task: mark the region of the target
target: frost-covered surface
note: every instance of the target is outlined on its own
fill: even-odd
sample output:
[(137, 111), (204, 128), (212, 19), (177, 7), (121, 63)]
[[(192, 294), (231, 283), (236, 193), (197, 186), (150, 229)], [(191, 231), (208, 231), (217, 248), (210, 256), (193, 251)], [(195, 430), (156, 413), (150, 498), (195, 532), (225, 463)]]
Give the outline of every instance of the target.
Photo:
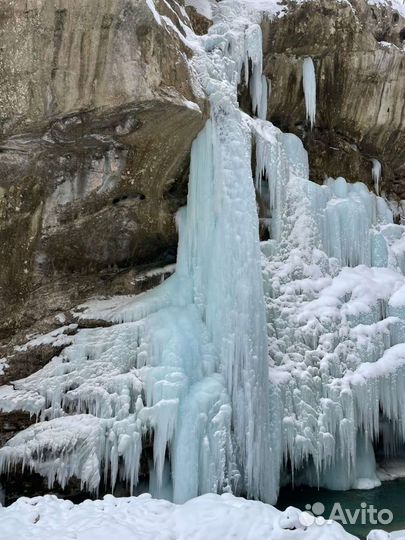
[[(185, 36), (195, 49), (193, 67), (211, 102), (211, 117), (192, 146), (188, 203), (178, 214), (179, 244), (176, 273), (150, 292), (134, 297), (98, 300), (83, 306), (80, 317), (112, 321), (112, 327), (80, 330), (63, 352), (37, 373), (0, 390), (0, 406), (3, 410), (24, 409), (38, 416), (40, 422), (14, 437), (0, 451), (0, 470), (9, 471), (21, 465), (63, 485), (75, 475), (85, 488), (96, 492), (101, 479), (113, 489), (119, 479), (128, 484), (131, 494), (136, 490), (142, 450), (148, 434), (153, 438), (149, 491), (181, 503), (202, 493), (231, 491), (267, 501), (276, 501), (282, 469), (282, 479), (337, 489), (370, 488), (379, 484), (372, 443), (382, 436), (386, 455), (393, 454), (404, 441), (404, 281), (402, 273), (405, 269), (404, 227), (393, 223), (392, 212), (383, 199), (368, 191), (364, 184), (348, 185), (343, 178), (328, 179), (322, 187), (309, 180), (308, 155), (297, 137), (283, 132), (264, 120), (269, 89), (262, 71), (262, 39), (256, 2), (221, 1), (213, 12), (214, 23), (205, 37)], [(267, 203), (270, 240), (260, 246), (254, 185)], [(304, 60), (309, 119), (314, 119), (316, 102), (313, 63)], [(241, 82), (249, 86), (255, 119), (239, 111), (236, 89)], [(256, 149), (256, 178), (251, 173), (252, 138)]]
[(405, 3), (401, 0), (367, 0), (367, 3), (370, 5), (382, 7), (390, 7), (395, 10), (397, 10), (399, 14), (403, 17), (405, 17)]
[(361, 184), (348, 185), (344, 179), (327, 180), (323, 187), (308, 181), (308, 158), (298, 138), (256, 121), (258, 142), (256, 146), (257, 177), (264, 193), (269, 192), (269, 226), (272, 239), (262, 245), (265, 289), (269, 335), (270, 377), (278, 390), (281, 401), (284, 463), (291, 463), (292, 469), (287, 473), (291, 480), (335, 489), (370, 488), (379, 485), (372, 443), (384, 433), (386, 451), (404, 440), (405, 430), (404, 330), (403, 259), (404, 244), (396, 245), (404, 231), (403, 227), (392, 224), (392, 215), (386, 203)]
[[(56, 540), (74, 539), (81, 540), (178, 540), (182, 539), (193, 540), (348, 540), (356, 538), (349, 534), (337, 523), (330, 523), (319, 526), (315, 524), (305, 527), (300, 522), (301, 511), (291, 508), (281, 512), (273, 507), (259, 502), (249, 501), (226, 494), (221, 496), (212, 494), (201, 496), (182, 505), (175, 505), (167, 501), (154, 499), (146, 494), (138, 497), (118, 498), (108, 495), (103, 500), (93, 501), (86, 501), (78, 505), (49, 495), (30, 499), (22, 498), (7, 508), (0, 507), (0, 540)], [(295, 526), (297, 530), (289, 530), (290, 526)]]

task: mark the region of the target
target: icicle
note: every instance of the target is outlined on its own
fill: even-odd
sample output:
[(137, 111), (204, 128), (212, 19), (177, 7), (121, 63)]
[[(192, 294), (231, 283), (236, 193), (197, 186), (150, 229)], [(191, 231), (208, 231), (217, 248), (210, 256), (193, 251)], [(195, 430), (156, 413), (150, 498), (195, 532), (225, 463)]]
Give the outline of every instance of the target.
[(315, 69), (313, 61), (311, 57), (305, 57), (303, 63), (303, 87), (305, 99), (306, 112), (306, 116), (310, 123), (312, 129), (315, 122), (316, 112), (316, 80)]
[(372, 178), (374, 185), (374, 189), (377, 196), (381, 195), (380, 194), (380, 190), (381, 170), (381, 164), (377, 159), (373, 158), (371, 159), (372, 165)]

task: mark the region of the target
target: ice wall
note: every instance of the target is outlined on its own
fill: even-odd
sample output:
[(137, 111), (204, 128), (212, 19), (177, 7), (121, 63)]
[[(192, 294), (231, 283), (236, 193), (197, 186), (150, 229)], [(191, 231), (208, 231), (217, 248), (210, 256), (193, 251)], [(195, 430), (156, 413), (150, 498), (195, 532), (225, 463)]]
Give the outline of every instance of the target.
[(263, 193), (269, 193), (269, 241), (262, 243), (263, 267), (269, 337), (270, 379), (278, 388), (284, 414), (281, 419), (284, 462), (283, 480), (335, 489), (370, 488), (378, 485), (373, 447), (388, 426), (391, 431), (383, 435), (388, 447), (392, 439), (404, 445), (405, 345), (403, 277), (404, 227), (392, 224), (392, 215), (385, 201), (371, 193), (360, 183), (350, 185), (342, 178), (327, 180), (322, 187), (308, 180), (308, 158), (299, 139), (263, 122), (255, 121), (256, 153), (256, 183), (269, 185)]

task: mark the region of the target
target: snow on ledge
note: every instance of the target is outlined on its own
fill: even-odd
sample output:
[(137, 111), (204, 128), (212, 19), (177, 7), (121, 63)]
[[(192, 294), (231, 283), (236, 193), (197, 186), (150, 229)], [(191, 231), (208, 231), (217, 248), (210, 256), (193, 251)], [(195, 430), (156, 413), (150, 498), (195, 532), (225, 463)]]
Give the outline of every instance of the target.
[(46, 345), (50, 345), (54, 347), (66, 346), (71, 344), (73, 342), (73, 338), (71, 334), (75, 333), (78, 327), (78, 325), (74, 323), (57, 328), (46, 334), (39, 334), (34, 336), (27, 342), (23, 345), (16, 346), (14, 350), (21, 352), (37, 347)]
[(369, 5), (381, 7), (390, 7), (394, 10), (398, 11), (399, 14), (403, 17), (405, 17), (405, 4), (403, 0), (366, 0)]

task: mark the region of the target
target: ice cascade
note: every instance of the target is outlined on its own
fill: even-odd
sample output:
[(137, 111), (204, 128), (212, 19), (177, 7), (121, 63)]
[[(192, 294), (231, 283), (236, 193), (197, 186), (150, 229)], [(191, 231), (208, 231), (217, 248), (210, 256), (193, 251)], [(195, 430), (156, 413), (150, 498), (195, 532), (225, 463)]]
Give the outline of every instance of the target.
[(374, 158), (371, 159), (372, 165), (372, 178), (374, 185), (375, 193), (380, 196), (380, 191), (381, 169), (381, 165), (380, 161)]
[(268, 123), (255, 120), (254, 127), (256, 142), (256, 181), (267, 201), (270, 240), (262, 243), (264, 284), (267, 310), (269, 342), (270, 380), (279, 391), (282, 411), (283, 482), (302, 483), (334, 489), (369, 488), (379, 485), (373, 446), (382, 441), (387, 456), (394, 447), (403, 446), (405, 438), (405, 308), (404, 277), (405, 227), (394, 224), (387, 202), (372, 193), (361, 183), (349, 184), (342, 178), (326, 180), (322, 187), (308, 180), (308, 157), (298, 137), (284, 133)]

